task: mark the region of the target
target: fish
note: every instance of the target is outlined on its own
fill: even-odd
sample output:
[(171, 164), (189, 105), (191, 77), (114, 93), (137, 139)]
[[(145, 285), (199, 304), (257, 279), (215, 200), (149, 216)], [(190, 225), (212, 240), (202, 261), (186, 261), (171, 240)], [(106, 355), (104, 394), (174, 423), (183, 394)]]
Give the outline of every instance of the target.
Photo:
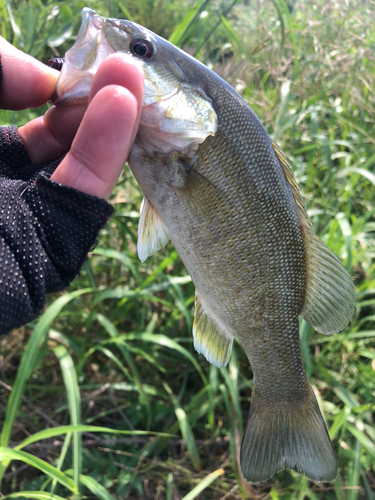
[(337, 474), (337, 460), (318, 403), (303, 366), (299, 333), (299, 315), (321, 334), (330, 335), (343, 330), (351, 320), (355, 311), (355, 292), (352, 279), (338, 257), (315, 235), (296, 181), (285, 155), (271, 139), (255, 113), (234, 89), (206, 66), (147, 29), (130, 21), (102, 17), (86, 7), (82, 13), (82, 24), (75, 44), (66, 54), (54, 96), (55, 106), (87, 101), (93, 77), (101, 61), (114, 52), (125, 52), (142, 66), (145, 76), (144, 98), (139, 128), (128, 162), (144, 196), (140, 211), (137, 250), (142, 262), (172, 241), (195, 285), (194, 348), (216, 367), (225, 367), (230, 359), (234, 338), (238, 340), (249, 360), (253, 373), (253, 386), (249, 416), (241, 446), (240, 461), (243, 477), (250, 483), (263, 482), (287, 467), (320, 482), (334, 481)]

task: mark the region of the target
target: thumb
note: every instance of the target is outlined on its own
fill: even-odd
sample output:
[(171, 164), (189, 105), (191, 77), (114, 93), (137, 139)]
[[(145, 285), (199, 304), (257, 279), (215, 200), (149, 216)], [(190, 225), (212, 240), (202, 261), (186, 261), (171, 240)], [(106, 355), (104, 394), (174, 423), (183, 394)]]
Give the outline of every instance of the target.
[(108, 85), (97, 92), (91, 101), (73, 141), (70, 151), (62, 161), (50, 179), (99, 198), (107, 199), (116, 183), (130, 152), (134, 136), (138, 127), (139, 119), (137, 98), (126, 88), (116, 85)]

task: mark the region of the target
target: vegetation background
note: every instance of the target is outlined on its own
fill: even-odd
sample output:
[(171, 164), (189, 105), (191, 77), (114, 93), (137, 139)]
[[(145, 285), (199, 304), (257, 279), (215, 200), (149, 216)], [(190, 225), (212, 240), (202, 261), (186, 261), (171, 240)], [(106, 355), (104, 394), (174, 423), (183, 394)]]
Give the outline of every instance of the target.
[[(252, 373), (246, 357), (237, 343), (227, 369), (215, 369), (193, 350), (191, 332), (195, 290), (172, 245), (141, 265), (135, 253), (141, 193), (127, 167), (111, 199), (117, 209), (80, 275), (65, 293), (49, 297), (47, 308), (41, 318), (1, 339), (0, 368), (0, 420), (2, 429), (0, 455), (1, 491), (5, 498), (57, 499), (214, 499), (336, 499), (340, 500), (375, 499), (375, 431), (374, 424), (375, 326), (375, 193), (375, 95), (375, 2), (368, 0), (203, 0), (196, 2), (173, 0), (0, 0), (0, 33), (14, 45), (45, 62), (55, 55), (62, 55), (74, 42), (80, 23), (80, 10), (87, 5), (104, 16), (128, 18), (144, 25), (187, 50), (228, 80), (256, 112), (273, 139), (282, 147), (289, 158), (317, 234), (339, 255), (354, 279), (358, 296), (356, 316), (344, 332), (330, 337), (321, 336), (301, 321), (301, 343), (306, 371), (321, 404), (338, 457), (339, 476), (333, 484), (319, 484), (286, 470), (263, 484), (249, 486), (241, 481), (238, 464), (239, 446), (251, 399)], [(20, 112), (0, 111), (0, 124), (21, 124), (46, 111), (42, 109)]]

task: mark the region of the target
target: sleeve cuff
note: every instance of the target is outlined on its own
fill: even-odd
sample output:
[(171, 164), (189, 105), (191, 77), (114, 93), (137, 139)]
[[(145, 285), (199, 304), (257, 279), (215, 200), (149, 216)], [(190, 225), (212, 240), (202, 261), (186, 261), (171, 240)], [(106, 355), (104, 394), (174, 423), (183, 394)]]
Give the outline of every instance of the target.
[(104, 221), (104, 225), (113, 213), (114, 209), (106, 200), (84, 193), (75, 189), (50, 180), (50, 176), (53, 172), (41, 173), (34, 182), (34, 186), (45, 191), (44, 196), (51, 201), (58, 204), (61, 203), (64, 207), (67, 202), (76, 207), (79, 211), (82, 210)]
[(27, 151), (18, 134), (17, 130), (17, 126), (11, 126), (7, 127), (0, 127), (0, 148), (1, 162), (9, 167), (11, 166), (16, 170), (26, 165), (30, 165), (31, 161)]

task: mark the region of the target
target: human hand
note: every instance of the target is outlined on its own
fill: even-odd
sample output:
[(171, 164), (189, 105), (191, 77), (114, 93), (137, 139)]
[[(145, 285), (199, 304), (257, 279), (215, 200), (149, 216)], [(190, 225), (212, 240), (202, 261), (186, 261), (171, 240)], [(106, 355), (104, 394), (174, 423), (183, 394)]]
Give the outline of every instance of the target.
[[(143, 92), (143, 71), (124, 54), (112, 54), (101, 64), (95, 76), (90, 93), (88, 105), (63, 106), (50, 108), (44, 116), (36, 118), (18, 129), (18, 133), (26, 148), (33, 163), (56, 160), (67, 153), (50, 179), (99, 198), (107, 199), (116, 183), (131, 149), (138, 127), (142, 104)], [(41, 106), (51, 98), (59, 73), (18, 50), (0, 37), (0, 51), (3, 70), (3, 80), (0, 92), (0, 108), (17, 110)]]

